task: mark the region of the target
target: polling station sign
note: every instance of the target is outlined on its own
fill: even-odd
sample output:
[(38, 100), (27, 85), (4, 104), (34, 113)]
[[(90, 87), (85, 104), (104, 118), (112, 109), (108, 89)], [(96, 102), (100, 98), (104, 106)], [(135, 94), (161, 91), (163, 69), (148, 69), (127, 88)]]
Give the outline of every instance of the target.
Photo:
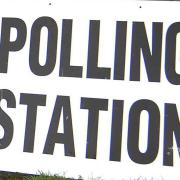
[(58, 1), (23, 2), (19, 1), (13, 2), (2, 2), (0, 9), (1, 20), (0, 25), (0, 117), (0, 170), (35, 174), (39, 171), (48, 172), (55, 174), (65, 174), (70, 177), (77, 177), (81, 175), (86, 178), (91, 177), (101, 177), (105, 179), (126, 179), (142, 177), (158, 179), (177, 180), (180, 163), (180, 97), (179, 93), (180, 83), (180, 17), (179, 10), (180, 6), (179, 2), (103, 1)]

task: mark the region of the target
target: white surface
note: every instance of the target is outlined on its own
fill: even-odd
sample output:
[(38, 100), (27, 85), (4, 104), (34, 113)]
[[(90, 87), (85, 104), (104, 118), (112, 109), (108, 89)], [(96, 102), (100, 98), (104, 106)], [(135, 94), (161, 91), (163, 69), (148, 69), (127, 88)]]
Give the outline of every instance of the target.
[[(30, 173), (35, 173), (39, 170), (44, 172), (61, 173), (65, 172), (67, 176), (76, 176), (81, 175), (86, 178), (99, 176), (105, 179), (129, 179), (135, 177), (144, 177), (157, 179), (174, 180), (179, 180), (179, 175), (180, 159), (175, 149), (174, 153), (174, 167), (165, 167), (162, 165), (163, 151), (163, 133), (164, 103), (174, 103), (180, 106), (179, 97), (179, 86), (172, 85), (167, 81), (164, 71), (164, 43), (162, 54), (162, 74), (160, 83), (149, 83), (143, 73), (142, 82), (129, 82), (129, 75), (130, 51), (130, 45), (132, 25), (132, 21), (144, 21), (148, 30), (148, 36), (151, 37), (151, 22), (163, 22), (164, 26), (163, 41), (165, 38), (166, 32), (169, 25), (180, 20), (179, 4), (175, 2), (140, 2), (114, 1), (107, 0), (91, 1), (87, 0), (83, 1), (48, 0), (36, 1), (5, 1), (1, 1), (0, 12), (0, 17), (17, 17), (24, 20), (28, 28), (27, 40), (24, 48), (18, 52), (10, 53), (9, 60), (8, 74), (0, 74), (1, 83), (0, 88), (10, 90), (15, 94), (17, 106), (16, 109), (7, 110), (14, 123), (14, 135), (13, 140), (9, 147), (0, 151), (0, 170)], [(160, 140), (159, 154), (154, 162), (149, 165), (142, 165), (134, 163), (130, 160), (127, 151), (127, 135), (128, 115), (130, 107), (136, 100), (144, 98), (152, 100), (158, 105), (161, 113)], [(86, 79), (86, 72), (89, 19), (94, 19), (101, 20), (102, 47), (100, 49), (99, 66), (112, 68), (113, 73), (114, 53), (115, 29), (116, 21), (128, 21), (128, 40), (126, 58), (126, 72), (124, 81), (100, 80)], [(55, 19), (58, 25), (59, 30), (58, 49), (56, 67), (51, 75), (43, 77), (39, 77), (33, 74), (29, 68), (28, 56), (29, 50), (30, 29), (34, 20), (42, 16), (49, 16)], [(75, 158), (65, 157), (63, 145), (57, 144), (53, 155), (44, 155), (42, 154), (54, 106), (56, 95), (65, 95), (70, 96), (76, 156)], [(96, 160), (90, 160), (85, 158), (86, 145), (87, 121), (88, 116), (87, 111), (80, 109), (80, 97), (109, 98), (109, 111), (100, 113), (97, 158)], [(34, 153), (23, 153), (24, 134), (26, 115), (26, 106), (19, 105), (19, 97), (20, 93), (24, 93), (47, 94), (47, 99), (46, 106), (38, 108), (37, 122)], [(73, 19), (73, 25), (72, 64), (83, 66), (83, 79), (58, 77), (59, 66), (61, 29), (61, 20), (68, 18)], [(109, 151), (111, 124), (112, 99), (124, 100), (125, 104), (123, 129), (121, 162), (109, 162)], [(141, 131), (145, 136), (146, 141), (146, 131)], [(0, 104), (5, 108), (6, 107), (4, 103)], [(1, 131), (0, 137), (4, 134)], [(141, 148), (144, 148), (142, 144)]]

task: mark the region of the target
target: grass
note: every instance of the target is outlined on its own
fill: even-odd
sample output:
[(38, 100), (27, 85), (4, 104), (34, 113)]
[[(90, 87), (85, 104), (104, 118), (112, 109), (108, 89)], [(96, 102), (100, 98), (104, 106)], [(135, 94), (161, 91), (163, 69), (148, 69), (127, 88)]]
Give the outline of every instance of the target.
[[(40, 175), (28, 175), (17, 173), (4, 172), (0, 172), (0, 180), (75, 180), (75, 179), (71, 178), (65, 178), (64, 176), (52, 175), (49, 173), (48, 174), (40, 172), (38, 174)], [(80, 175), (78, 179), (76, 179), (76, 180), (83, 180), (83, 179)]]
[(64, 177), (56, 176), (29, 176), (31, 177), (26, 177), (25, 180), (68, 180)]
[[(47, 173), (39, 172), (38, 174), (40, 175), (28, 175), (17, 173), (0, 172), (0, 180), (83, 180), (83, 179), (80, 175), (78, 179), (70, 178), (65, 178), (64, 176), (52, 175), (49, 173), (45, 174)], [(153, 178), (148, 179), (146, 178), (141, 177), (137, 178), (132, 178), (128, 180), (156, 180)], [(101, 178), (93, 178), (93, 177), (88, 180), (104, 180)], [(160, 178), (159, 180), (165, 180), (164, 178)], [(126, 179), (121, 179), (124, 180)]]
[[(38, 174), (40, 175), (34, 176), (35, 175), (31, 176), (27, 176), (23, 179), (26, 180), (76, 180), (72, 178), (66, 178), (63, 176), (55, 175), (51, 175), (53, 174), (40, 172)], [(82, 180), (82, 178), (78, 178), (77, 180)]]

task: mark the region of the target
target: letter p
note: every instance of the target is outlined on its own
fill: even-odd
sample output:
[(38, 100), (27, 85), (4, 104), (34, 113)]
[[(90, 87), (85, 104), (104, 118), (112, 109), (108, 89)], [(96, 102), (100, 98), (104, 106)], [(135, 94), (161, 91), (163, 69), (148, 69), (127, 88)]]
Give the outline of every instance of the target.
[[(0, 49), (0, 73), (7, 73), (8, 66), (8, 62), (9, 52), (12, 51), (18, 51), (23, 48), (24, 44), (25, 44), (27, 31), (25, 22), (23, 20), (16, 18), (2, 18), (1, 31)], [(10, 41), (11, 28), (15, 28), (17, 31), (17, 36), (15, 40), (14, 41)]]

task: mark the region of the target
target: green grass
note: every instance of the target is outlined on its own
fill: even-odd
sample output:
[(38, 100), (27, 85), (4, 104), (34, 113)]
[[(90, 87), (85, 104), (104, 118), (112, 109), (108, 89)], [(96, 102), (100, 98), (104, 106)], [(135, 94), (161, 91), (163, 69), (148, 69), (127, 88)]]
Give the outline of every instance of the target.
[[(75, 180), (75, 179), (71, 178), (65, 178), (65, 176), (52, 175), (49, 173), (45, 173), (39, 172), (38, 175), (27, 175), (16, 173), (0, 172), (0, 180)], [(83, 180), (83, 179), (80, 175), (78, 179), (76, 179), (76, 180)]]
[(68, 180), (64, 177), (54, 176), (37, 176), (39, 177), (35, 176), (30, 176), (32, 177), (26, 177), (25, 180)]
[[(76, 179), (72, 178), (65, 178), (65, 176), (52, 175), (49, 173), (47, 173), (39, 172), (38, 175), (27, 175), (16, 173), (0, 172), (0, 180), (83, 180), (83, 177), (79, 176), (80, 177)], [(154, 178), (153, 177), (149, 179), (149, 178), (140, 177), (138, 178), (131, 178), (127, 180), (154, 180)], [(103, 180), (103, 179), (99, 177), (97, 178), (93, 178), (93, 177), (88, 180)], [(166, 180), (163, 177), (158, 180)], [(122, 177), (122, 180), (126, 180), (128, 179), (123, 179)]]
[[(60, 176), (55, 174), (55, 175), (50, 174), (52, 173), (44, 173), (40, 171), (37, 173), (40, 175), (34, 176), (26, 176), (24, 180), (75, 180), (74, 178), (66, 178), (64, 174), (64, 176)], [(78, 179), (75, 179), (77, 180), (83, 180), (83, 179), (80, 175)]]

